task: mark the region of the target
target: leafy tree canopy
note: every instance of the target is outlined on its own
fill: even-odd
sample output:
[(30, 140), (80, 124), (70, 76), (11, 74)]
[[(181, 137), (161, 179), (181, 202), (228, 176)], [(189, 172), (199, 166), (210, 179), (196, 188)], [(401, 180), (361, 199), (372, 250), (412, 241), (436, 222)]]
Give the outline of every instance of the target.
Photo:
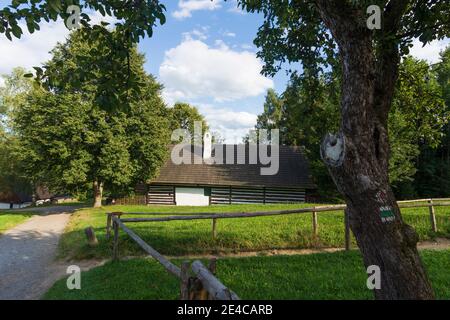
[[(11, 5), (0, 10), (0, 33), (4, 33), (7, 38), (12, 40), (12, 37), (20, 38), (23, 32), (20, 22), (25, 20), (27, 28), (30, 33), (40, 29), (39, 24), (42, 20), (47, 22), (56, 20), (61, 17), (65, 22), (70, 17), (71, 12), (67, 10), (71, 5), (79, 6), (82, 11), (96, 11), (100, 13), (104, 16), (113, 16), (118, 20), (115, 24), (116, 31), (124, 38), (134, 43), (137, 42), (146, 35), (152, 37), (153, 29), (157, 24), (164, 24), (166, 20), (164, 14), (166, 9), (164, 5), (157, 0), (86, 0), (82, 1), (76, 0), (50, 0), (46, 1), (38, 0), (12, 0)], [(96, 27), (91, 25), (89, 15), (85, 12), (81, 12), (79, 24), (87, 28), (92, 28), (97, 31)]]
[(11, 120), (11, 116), (15, 113), (17, 109), (26, 99), (27, 94), (29, 93), (32, 87), (32, 81), (24, 77), (26, 71), (22, 68), (15, 68), (10, 74), (1, 76), (4, 80), (4, 84), (0, 89), (0, 192), (11, 192), (19, 194), (25, 194), (31, 191), (31, 182), (29, 178), (24, 172), (22, 167), (23, 163), (19, 159), (18, 148), (19, 142), (12, 129)]
[[(326, 68), (335, 66), (338, 35), (333, 35), (326, 26), (318, 8), (325, 1), (289, 0), (238, 0), (239, 5), (244, 9), (250, 12), (261, 12), (264, 16), (264, 21), (259, 29), (255, 43), (260, 49), (258, 55), (265, 63), (263, 70), (264, 74), (272, 75), (279, 71), (285, 62), (297, 62), (311, 72), (323, 72)], [(358, 27), (362, 30), (367, 30), (366, 22), (369, 16), (366, 11), (370, 5), (378, 5), (382, 10), (381, 30), (373, 30), (374, 52), (379, 60), (383, 59), (384, 49), (392, 45), (399, 47), (402, 54), (407, 55), (413, 39), (417, 38), (424, 44), (436, 39), (442, 39), (450, 34), (450, 2), (446, 1), (424, 0), (397, 1), (379, 0), (336, 0), (336, 6), (343, 12), (348, 12), (347, 17)]]
[[(396, 186), (405, 181), (412, 181), (417, 170), (416, 160), (420, 153), (420, 147), (425, 144), (431, 148), (437, 148), (445, 135), (445, 125), (450, 121), (450, 113), (442, 98), (442, 93), (446, 90), (438, 82), (439, 78), (445, 78), (442, 72), (442, 67), (440, 75), (424, 61), (418, 60), (408, 56), (400, 66), (400, 75), (389, 117), (389, 135), (391, 146), (389, 174), (391, 183)], [(339, 76), (330, 71), (320, 76), (303, 75), (294, 77), (285, 91), (279, 96), (272, 90), (268, 91), (264, 105), (264, 112), (258, 116), (255, 130), (280, 128), (280, 139), (282, 144), (303, 146), (306, 154), (310, 161), (311, 168), (319, 187), (320, 195), (328, 198), (337, 196), (337, 192), (324, 164), (321, 160), (319, 150), (321, 139), (326, 133), (337, 129), (339, 124), (339, 91), (340, 83)]]
[[(192, 106), (186, 103), (182, 103), (178, 102), (173, 107), (169, 109), (171, 116), (171, 129), (174, 130), (178, 129), (182, 129), (186, 130), (189, 134), (191, 139), (199, 139), (196, 141), (202, 141), (203, 135), (209, 128), (209, 127), (205, 119), (195, 106)], [(202, 136), (196, 136), (195, 127), (195, 122), (200, 122), (202, 127), (201, 132)]]
[[(160, 96), (161, 87), (152, 76), (146, 74), (143, 68), (144, 57), (138, 53), (135, 47), (130, 49), (129, 58), (123, 57), (119, 64), (129, 68), (132, 77), (143, 83), (140, 94), (130, 92), (128, 96), (109, 101), (106, 92), (102, 91), (104, 79), (108, 79), (110, 86), (115, 87), (124, 80), (112, 74), (117, 67), (108, 64), (109, 58), (107, 54), (91, 55), (94, 50), (100, 51), (111, 44), (107, 41), (108, 37), (98, 39), (94, 45), (84, 39), (86, 28), (71, 34), (67, 42), (57, 46), (53, 52), (53, 57), (45, 66), (49, 77), (43, 82), (43, 86), (34, 88), (27, 101), (21, 105), (14, 115), (15, 127), (20, 138), (23, 161), (27, 164), (28, 174), (38, 181), (44, 183), (55, 190), (68, 190), (79, 191), (85, 188), (85, 184), (94, 182), (111, 190), (123, 192), (133, 187), (136, 182), (146, 181), (154, 176), (165, 159), (169, 137), (168, 111)], [(89, 78), (85, 79), (80, 68), (75, 67), (80, 61), (86, 65), (92, 65)], [(107, 110), (109, 103), (122, 103), (122, 109), (111, 112)]]

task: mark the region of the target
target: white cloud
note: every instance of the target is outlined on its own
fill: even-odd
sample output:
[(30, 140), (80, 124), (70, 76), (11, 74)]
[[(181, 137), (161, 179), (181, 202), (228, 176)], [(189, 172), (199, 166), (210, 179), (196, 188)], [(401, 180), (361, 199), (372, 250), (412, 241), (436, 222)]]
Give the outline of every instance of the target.
[(217, 48), (213, 48), (199, 40), (186, 40), (177, 46), (165, 52), (165, 58), (159, 69), (160, 78), (165, 87), (164, 96), (169, 104), (179, 100), (185, 100), (201, 98), (211, 98), (218, 102), (228, 101), (257, 96), (263, 93), (274, 85), (272, 80), (261, 75), (262, 63), (254, 53), (246, 51), (233, 51), (222, 41), (216, 41)]
[(43, 62), (50, 59), (49, 51), (54, 48), (57, 42), (63, 42), (70, 31), (65, 26), (63, 21), (59, 20), (59, 21), (47, 23), (42, 23), (40, 26), (40, 30), (32, 34), (28, 33), (26, 26), (23, 24), (20, 25), (24, 33), (20, 39), (14, 38), (10, 41), (3, 35), (1, 36), (0, 47), (0, 61), (3, 61), (0, 65), (0, 74), (10, 73), (14, 67), (23, 67), (29, 70), (34, 66), (38, 66)]
[(253, 45), (244, 43), (245, 44), (241, 44), (241, 48), (245, 50), (255, 50), (255, 47)]
[(209, 11), (215, 10), (221, 8), (221, 0), (180, 0), (178, 3), (178, 10), (174, 11), (171, 15), (177, 19), (182, 19), (187, 18), (192, 16), (192, 11), (207, 10), (211, 10)]
[(231, 37), (236, 37), (236, 34), (233, 32), (232, 32), (227, 31), (223, 33), (224, 36)]
[(220, 136), (224, 139), (226, 143), (238, 143), (242, 142), (242, 137), (246, 135), (249, 131), (254, 128), (258, 115), (247, 112), (239, 111), (234, 111), (229, 108), (218, 108), (208, 104), (196, 104), (201, 114), (204, 115), (206, 120), (209, 125), (212, 132), (218, 132)]
[(182, 33), (183, 39), (185, 41), (198, 39), (199, 40), (206, 40), (208, 37), (208, 31), (209, 27), (207, 26), (203, 26), (200, 28), (196, 28), (191, 31)]
[(413, 46), (410, 51), (410, 54), (416, 58), (425, 60), (431, 63), (436, 63), (440, 61), (440, 57), (439, 53), (445, 49), (450, 43), (450, 39), (440, 40), (435, 40), (423, 47), (423, 45), (418, 39), (414, 39)]
[[(43, 21), (40, 25), (40, 30), (36, 31), (32, 34), (29, 33), (25, 23), (19, 23), (24, 33), (20, 39), (14, 38), (10, 42), (4, 35), (0, 35), (0, 74), (8, 74), (16, 67), (22, 67), (31, 71), (32, 67), (40, 65), (51, 58), (50, 52), (58, 42), (64, 42), (70, 32), (66, 27), (63, 20), (59, 19), (56, 22), (54, 21), (47, 23)], [(99, 24), (100, 21), (113, 22), (118, 21), (109, 16), (103, 17), (99, 12), (89, 13), (92, 24)]]
[(230, 4), (230, 6), (228, 10), (227, 11), (235, 14), (239, 14), (244, 15), (248, 13), (242, 9), (242, 8), (238, 6), (237, 0), (232, 0)]

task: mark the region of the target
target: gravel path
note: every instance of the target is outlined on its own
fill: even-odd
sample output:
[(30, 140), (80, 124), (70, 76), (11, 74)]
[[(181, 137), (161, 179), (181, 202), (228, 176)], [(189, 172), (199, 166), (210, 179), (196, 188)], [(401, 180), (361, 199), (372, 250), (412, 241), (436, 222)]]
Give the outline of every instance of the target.
[(61, 205), (59, 206), (46, 206), (30, 207), (20, 208), (22, 209), (3, 210), (3, 211), (8, 213), (21, 212), (31, 212), (39, 214), (49, 214), (60, 213), (73, 212), (78, 209), (83, 208), (83, 205)]
[(61, 274), (61, 266), (57, 266), (53, 263), (59, 238), (63, 231), (69, 219), (70, 213), (47, 214), (48, 215), (38, 215), (31, 218), (24, 223), (9, 230), (0, 236), (0, 299), (39, 299)]

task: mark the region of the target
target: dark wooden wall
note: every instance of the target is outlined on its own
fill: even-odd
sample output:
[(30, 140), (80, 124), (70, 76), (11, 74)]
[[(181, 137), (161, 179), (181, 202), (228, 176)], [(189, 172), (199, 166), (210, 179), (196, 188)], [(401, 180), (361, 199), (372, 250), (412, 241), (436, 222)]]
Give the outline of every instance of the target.
[(305, 202), (305, 189), (298, 188), (294, 189), (280, 188), (256, 188), (228, 187), (213, 187), (211, 190), (211, 204), (227, 204), (250, 203), (294, 203)]

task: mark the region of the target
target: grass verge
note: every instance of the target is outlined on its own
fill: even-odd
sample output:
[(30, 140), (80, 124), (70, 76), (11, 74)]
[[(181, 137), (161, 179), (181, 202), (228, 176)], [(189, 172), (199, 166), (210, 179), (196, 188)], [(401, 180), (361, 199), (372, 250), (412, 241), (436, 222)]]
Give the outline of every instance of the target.
[[(361, 257), (358, 251), (325, 253), (307, 255), (236, 258), (219, 259), (217, 264), (218, 278), (227, 286), (234, 291), (243, 299), (373, 299), (373, 294), (366, 286), (367, 275), (364, 269)], [(45, 295), (45, 299), (177, 299), (179, 292), (179, 283), (175, 277), (169, 274), (155, 260), (143, 258), (134, 259), (108, 263), (104, 265), (83, 273), (81, 279), (81, 290), (68, 290), (66, 286), (66, 279), (59, 280)], [(423, 250), (421, 254), (438, 299), (450, 299), (450, 250)], [(181, 260), (173, 260), (176, 264), (180, 264)]]
[[(306, 214), (230, 219), (219, 219), (217, 225), (218, 235), (216, 239), (212, 239), (211, 220), (180, 221), (141, 223), (126, 223), (132, 229), (150, 245), (163, 254), (173, 256), (180, 255), (218, 253), (234, 253), (244, 251), (253, 251), (275, 249), (295, 249), (329, 247), (344, 247), (344, 226), (343, 211), (338, 212), (324, 212), (318, 214), (319, 233), (317, 239), (312, 236), (312, 218), (310, 213)], [(224, 212), (242, 212), (263, 211), (304, 207), (310, 207), (314, 204), (289, 204), (287, 205), (239, 205), (200, 207), (147, 206), (114, 206), (97, 209), (82, 209), (73, 214), (59, 245), (58, 257), (62, 259), (72, 259), (109, 258), (111, 254), (111, 242), (105, 239), (106, 211), (141, 212), (148, 212), (150, 217), (155, 212), (167, 214), (181, 213)], [(404, 220), (415, 228), (419, 235), (420, 240), (428, 240), (437, 237), (450, 237), (450, 207), (436, 207), (436, 215), (439, 232), (435, 233), (430, 230), (430, 224), (428, 208), (410, 208), (402, 210)], [(142, 251), (126, 234), (120, 232), (120, 255), (125, 256), (142, 254)], [(87, 245), (83, 229), (89, 226), (93, 227), (99, 241), (99, 246), (92, 248)]]
[(24, 222), (34, 214), (30, 213), (23, 212), (17, 213), (12, 213), (3, 211), (0, 211), (0, 235), (9, 229), (14, 227)]

